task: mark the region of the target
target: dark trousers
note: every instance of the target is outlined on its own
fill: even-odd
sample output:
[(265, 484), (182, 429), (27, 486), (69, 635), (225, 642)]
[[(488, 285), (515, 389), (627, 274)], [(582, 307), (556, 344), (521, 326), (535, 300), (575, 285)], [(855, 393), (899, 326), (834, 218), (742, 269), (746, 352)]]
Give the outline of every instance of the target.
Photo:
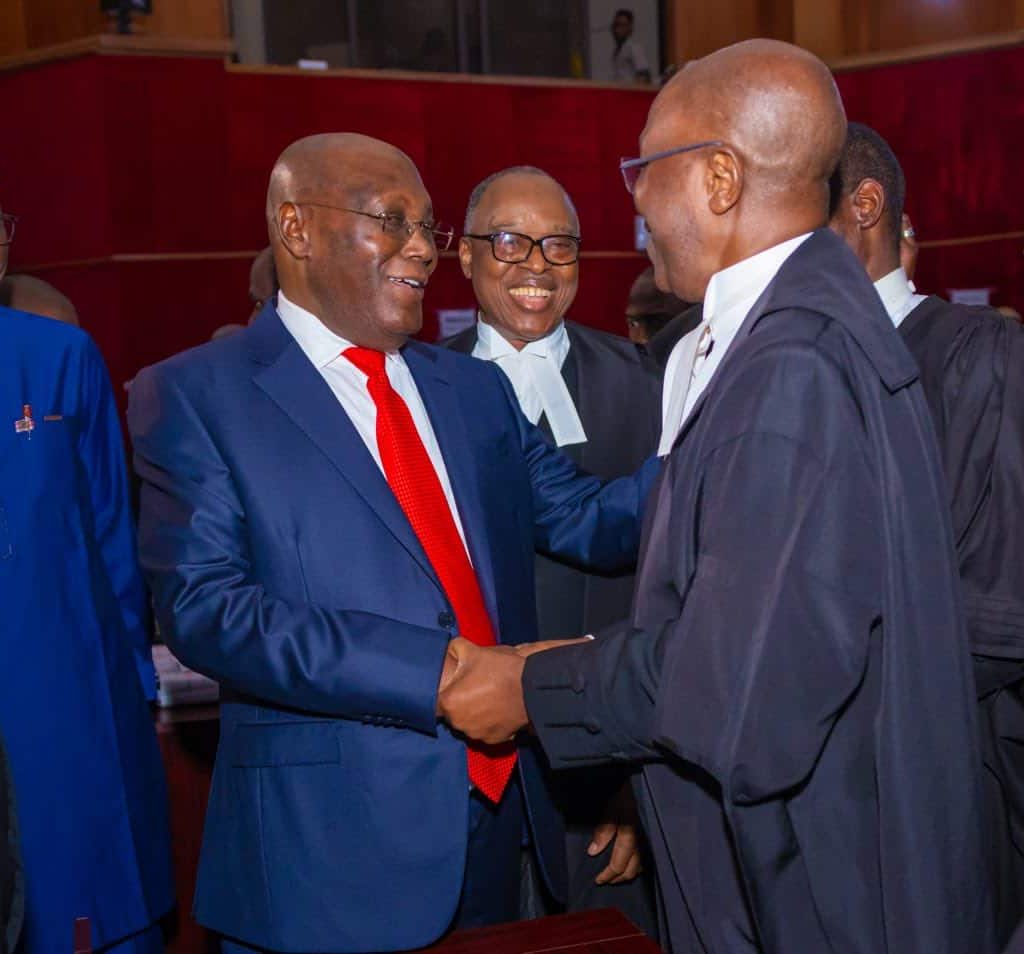
[[(517, 920), (519, 916), (520, 880), (520, 855), (524, 821), (522, 799), (518, 776), (514, 775), (499, 805), (495, 806), (474, 790), (470, 794), (467, 853), (466, 864), (460, 900), (450, 930), (457, 930)], [(222, 954), (273, 954), (265, 949), (255, 948), (224, 938), (222, 942)]]

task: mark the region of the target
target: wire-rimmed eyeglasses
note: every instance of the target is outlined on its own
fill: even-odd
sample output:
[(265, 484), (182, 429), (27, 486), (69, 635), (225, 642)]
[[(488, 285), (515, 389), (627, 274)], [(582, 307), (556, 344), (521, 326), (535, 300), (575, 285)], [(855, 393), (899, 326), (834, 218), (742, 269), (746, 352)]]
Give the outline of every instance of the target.
[(568, 234), (552, 234), (536, 239), (524, 234), (508, 231), (498, 231), (493, 233), (479, 234), (465, 233), (466, 238), (489, 241), (494, 259), (504, 263), (513, 264), (525, 262), (532, 254), (534, 247), (539, 247), (543, 258), (549, 264), (555, 266), (565, 266), (575, 264), (579, 257), (580, 237)]
[(0, 247), (7, 246), (13, 242), (18, 217), (12, 214), (6, 213), (0, 213)]
[(305, 205), (347, 212), (378, 220), (384, 233), (394, 238), (400, 238), (404, 235), (406, 239), (411, 238), (417, 229), (421, 229), (429, 240), (439, 251), (446, 251), (450, 246), (454, 236), (454, 229), (442, 223), (431, 221), (410, 221), (404, 216), (396, 213), (378, 212), (371, 212), (316, 202), (297, 202), (296, 205)]
[(710, 140), (668, 149), (641, 158), (622, 158), (620, 162), (620, 168), (627, 191), (632, 195), (635, 191), (636, 184), (642, 172), (652, 162), (675, 155), (707, 147), (724, 145), (723, 141), (715, 140)]

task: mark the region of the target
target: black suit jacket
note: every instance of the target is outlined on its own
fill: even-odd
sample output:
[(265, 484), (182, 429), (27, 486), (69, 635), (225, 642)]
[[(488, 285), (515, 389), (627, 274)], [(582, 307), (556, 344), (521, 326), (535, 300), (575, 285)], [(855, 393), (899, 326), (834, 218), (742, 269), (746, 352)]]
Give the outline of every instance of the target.
[[(605, 480), (633, 473), (656, 449), (660, 428), (660, 387), (657, 371), (629, 340), (571, 322), (565, 322), (571, 346), (562, 371), (587, 435), (587, 442), (560, 448), (582, 469)], [(633, 585), (633, 574), (603, 575), (583, 572), (568, 564), (538, 554), (536, 562), (536, 578), (539, 630), (541, 639), (573, 637), (597, 630), (628, 615)], [(475, 326), (447, 339), (445, 346), (470, 355), (478, 340)], [(539, 425), (551, 438), (545, 417)]]
[(755, 305), (677, 438), (647, 509), (631, 623), (599, 634), (595, 641), (535, 655), (526, 664), (523, 690), (531, 720), (553, 767), (641, 763), (650, 809), (647, 819), (674, 954), (804, 954), (989, 954), (995, 949), (983, 851), (974, 694), (946, 494), (935, 436), (914, 361), (901, 343), (860, 262), (837, 236), (822, 228), (793, 252)]

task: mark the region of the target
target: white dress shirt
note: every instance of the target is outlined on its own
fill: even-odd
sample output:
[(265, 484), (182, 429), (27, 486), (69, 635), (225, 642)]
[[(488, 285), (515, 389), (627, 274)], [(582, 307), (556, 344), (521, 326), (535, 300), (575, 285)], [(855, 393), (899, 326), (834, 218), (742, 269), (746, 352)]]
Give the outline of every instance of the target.
[[(341, 354), (353, 344), (334, 333), (313, 314), (291, 302), (279, 290), (277, 298), (277, 311), (286, 328), (325, 381), (356, 429), (383, 474), (383, 467), (376, 437), (376, 406), (367, 389), (368, 376)], [(418, 433), (439, 479), (457, 529), (465, 544), (465, 536), (444, 461), (430, 421), (410, 370), (399, 352), (386, 352), (385, 369), (390, 383), (408, 407)]]
[[(662, 401), (663, 422), (658, 454), (663, 457), (668, 455), (684, 422), (712, 379), (754, 303), (763, 293), (788, 258), (812, 233), (806, 233), (763, 251), (716, 273), (709, 282), (704, 299), (702, 323), (676, 344), (667, 361)], [(706, 325), (710, 327), (713, 346), (690, 380), (698, 341)]]
[(898, 328), (902, 322), (926, 297), (916, 293), (916, 288), (908, 278), (901, 266), (875, 282), (875, 287), (894, 326)]
[(571, 345), (564, 323), (560, 322), (554, 330), (542, 339), (528, 343), (519, 351), (490, 325), (480, 319), (477, 324), (477, 341), (473, 351), (473, 357), (495, 362), (509, 379), (521, 409), (531, 423), (536, 424), (545, 414), (557, 446), (584, 443), (587, 438), (582, 422), (561, 372)]

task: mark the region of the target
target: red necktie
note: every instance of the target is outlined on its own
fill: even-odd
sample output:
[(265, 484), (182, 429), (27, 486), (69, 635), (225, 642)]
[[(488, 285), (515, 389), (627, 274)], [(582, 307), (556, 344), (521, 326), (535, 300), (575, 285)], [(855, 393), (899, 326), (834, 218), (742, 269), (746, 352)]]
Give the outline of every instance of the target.
[[(459, 634), (479, 646), (495, 645), (496, 640), (475, 572), (457, 528), (438, 476), (417, 431), (411, 414), (404, 400), (392, 387), (385, 372), (385, 353), (354, 346), (344, 351), (342, 355), (368, 376), (367, 389), (376, 406), (376, 438), (385, 476), (434, 569), (455, 614)], [(513, 770), (516, 759), (515, 745), (511, 742), (492, 747), (470, 741), (467, 745), (469, 779), (473, 785), (494, 803), (499, 801)]]

